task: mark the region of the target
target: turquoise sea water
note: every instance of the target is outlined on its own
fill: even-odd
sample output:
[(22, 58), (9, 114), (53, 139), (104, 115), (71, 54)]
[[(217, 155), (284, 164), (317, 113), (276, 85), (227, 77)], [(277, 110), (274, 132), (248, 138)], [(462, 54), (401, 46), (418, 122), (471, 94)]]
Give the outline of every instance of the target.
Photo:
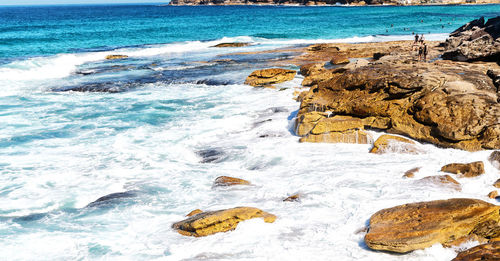
[[(448, 260), (454, 257), (456, 250), (437, 247), (396, 256), (370, 251), (364, 246), (362, 233), (357, 233), (376, 210), (408, 202), (455, 197), (471, 197), (487, 200), (484, 189), (498, 178), (497, 171), (487, 163), (486, 174), (463, 184), (462, 192), (435, 187), (423, 187), (400, 177), (408, 169), (422, 167), (417, 176), (437, 175), (441, 166), (451, 162), (487, 161), (488, 152), (473, 153), (422, 145), (423, 155), (374, 155), (367, 153), (370, 145), (322, 144), (300, 144), (294, 133), (294, 118), (299, 105), (291, 98), (302, 79), (300, 75), (275, 89), (257, 89), (243, 84), (245, 77), (255, 69), (270, 67), (297, 52), (257, 53), (252, 52), (323, 42), (365, 42), (412, 39), (412, 32), (425, 33), (427, 39), (441, 39), (463, 23), (481, 16), (492, 17), (500, 15), (500, 5), (472, 6), (380, 7), (177, 7), (146, 5), (98, 6), (0, 7), (0, 250), (0, 260), (329, 260), (334, 256), (341, 260)], [(169, 227), (193, 209), (216, 210), (237, 206), (257, 207), (277, 215), (277, 221), (271, 225), (256, 219), (241, 223), (235, 231), (204, 238), (189, 238), (178, 234)], [(212, 188), (213, 179), (223, 174), (251, 180), (252, 187)], [(250, 46), (239, 48), (214, 48), (210, 46), (224, 42), (249, 42)], [(304, 195), (299, 202), (282, 202), (284, 197), (298, 192)], [(111, 54), (129, 55), (127, 59), (105, 60)], [(281, 66), (298, 69), (292, 65)]]

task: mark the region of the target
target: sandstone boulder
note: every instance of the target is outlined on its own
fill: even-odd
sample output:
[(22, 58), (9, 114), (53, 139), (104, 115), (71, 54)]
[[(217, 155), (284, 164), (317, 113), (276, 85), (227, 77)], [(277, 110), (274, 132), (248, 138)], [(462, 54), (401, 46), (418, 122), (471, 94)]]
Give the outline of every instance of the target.
[(476, 162), (469, 163), (465, 164), (459, 163), (454, 163), (446, 165), (441, 168), (441, 171), (456, 174), (463, 177), (475, 177), (485, 173), (484, 168), (484, 164), (481, 160)]
[(488, 197), (492, 199), (495, 199), (498, 195), (498, 191), (494, 190), (495, 191), (490, 191), (492, 192), (488, 193)]
[(251, 44), (247, 43), (236, 42), (232, 43), (222, 43), (212, 46), (213, 47), (221, 48), (234, 47), (241, 47), (248, 46)]
[(128, 56), (126, 55), (107, 55), (105, 59), (107, 60), (111, 60), (122, 59), (128, 58)]
[(482, 18), (473, 21), (459, 28), (450, 34), (444, 45), (446, 50), (441, 57), (445, 59), (460, 61), (493, 61), (498, 62), (500, 57), (500, 17), (490, 19), (485, 24), (483, 16)]
[(203, 211), (199, 209), (196, 209), (192, 211), (185, 216), (190, 217), (198, 214), (203, 212)]
[(494, 187), (499, 188), (500, 188), (500, 179), (498, 179), (493, 185)]
[(237, 207), (229, 209), (214, 211), (208, 211), (200, 213), (182, 221), (173, 224), (172, 227), (181, 234), (187, 236), (193, 236), (197, 237), (206, 236), (221, 232), (225, 232), (236, 229), (239, 222), (254, 218), (263, 218), (266, 223), (274, 223), (276, 216), (256, 208), (248, 207)]
[(277, 68), (267, 69), (259, 70), (255, 71), (248, 76), (244, 83), (255, 87), (259, 87), (270, 86), (270, 85), (284, 82), (289, 81), (294, 79), (296, 71), (292, 70)]
[(486, 261), (500, 260), (500, 241), (495, 241), (497, 242), (493, 242), (476, 246), (460, 253), (451, 261), (475, 261), (488, 260)]
[(397, 136), (385, 134), (381, 136), (374, 142), (374, 146), (370, 151), (370, 153), (375, 153), (379, 154), (386, 153), (417, 153), (418, 151), (417, 147), (415, 146), (415, 142), (405, 138)]
[(225, 176), (221, 176), (216, 178), (213, 185), (214, 187), (223, 186), (243, 185), (251, 185), (251, 183), (249, 181), (242, 179), (231, 177)]
[[(431, 246), (437, 243), (447, 243), (466, 236), (470, 234), (475, 234), (481, 237), (490, 238), (500, 231), (499, 227), (500, 217), (499, 213), (500, 207), (477, 199), (455, 198), (457, 199), (440, 200), (407, 204), (381, 210), (370, 217), (369, 230), (364, 239), (368, 247), (375, 250), (381, 250), (404, 253), (418, 249), (423, 249)], [(489, 227), (494, 229), (483, 229)]]
[(298, 194), (294, 194), (288, 197), (283, 200), (285, 202), (293, 202), (300, 201), (301, 195), (302, 194), (296, 193)]

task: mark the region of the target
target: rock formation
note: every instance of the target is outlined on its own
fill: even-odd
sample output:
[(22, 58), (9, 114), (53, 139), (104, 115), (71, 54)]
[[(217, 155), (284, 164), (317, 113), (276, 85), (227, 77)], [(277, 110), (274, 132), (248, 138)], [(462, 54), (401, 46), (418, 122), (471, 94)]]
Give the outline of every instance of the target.
[(313, 112), (306, 115), (302, 115), (299, 119), (297, 125), (297, 134), (303, 137), (298, 141), (303, 142), (317, 142), (340, 143), (351, 143), (366, 144), (371, 143), (372, 139), (371, 135), (370, 135), (364, 131), (364, 123), (360, 119), (347, 116), (340, 116), (328, 117), (328, 115)]
[(251, 184), (249, 181), (242, 179), (231, 177), (225, 176), (221, 176), (216, 178), (213, 185), (215, 187), (220, 186), (224, 186), (243, 185), (249, 185)]
[(450, 176), (448, 175), (440, 175), (436, 176), (431, 176), (425, 177), (415, 182), (418, 184), (427, 185), (433, 185), (445, 188), (449, 188), (457, 191), (461, 191), (461, 184)]
[(244, 83), (255, 87), (264, 87), (283, 82), (292, 80), (295, 76), (296, 72), (297, 71), (278, 68), (272, 68), (268, 69), (259, 70), (255, 71), (248, 76)]
[(492, 165), (498, 169), (500, 169), (500, 151), (493, 151), (488, 158)]
[(273, 223), (277, 217), (273, 215), (256, 208), (246, 207), (237, 207), (237, 208), (215, 211), (210, 211), (202, 212), (182, 221), (173, 224), (172, 227), (181, 234), (187, 236), (193, 236), (197, 237), (206, 236), (221, 232), (225, 232), (236, 229), (239, 222), (254, 218), (263, 218), (266, 223)]
[(393, 153), (397, 152), (402, 153), (417, 153), (418, 149), (416, 147), (414, 142), (408, 139), (402, 137), (391, 135), (386, 134), (379, 137), (374, 143), (373, 147), (370, 151), (370, 153), (375, 153), (379, 154), (386, 153)]
[(457, 198), (458, 199), (440, 200), (407, 204), (386, 209), (381, 210), (374, 214), (370, 219), (369, 226), (369, 230), (365, 237), (365, 242), (367, 246), (375, 250), (382, 250), (403, 253), (418, 249), (429, 247), (437, 243), (447, 243), (472, 234), (485, 238), (496, 238), (500, 233), (500, 207), (480, 200), (473, 199)]
[(493, 261), (494, 260), (500, 260), (500, 241), (495, 241), (493, 242), (476, 246), (460, 253), (451, 261), (472, 261), (489, 260)]
[(126, 55), (107, 55), (105, 58), (105, 59), (109, 60), (124, 59), (129, 57)]
[(484, 168), (484, 163), (481, 161), (477, 161), (479, 162), (475, 162), (464, 164), (458, 163), (454, 163), (446, 165), (441, 168), (441, 171), (456, 174), (463, 177), (475, 177), (485, 173)]
[(487, 61), (500, 62), (500, 17), (492, 18), (485, 22), (484, 16), (479, 19), (474, 20), (452, 32), (444, 44), (446, 51), (442, 54), (443, 59), (448, 59), (458, 61)]
[[(350, 49), (338, 44), (322, 44), (309, 47), (305, 57), (319, 60), (320, 55), (330, 55), (341, 52), (350, 58), (362, 56), (370, 57), (377, 53), (389, 53), (374, 61), (361, 60), (364, 64), (351, 63), (343, 67), (331, 69), (327, 69), (318, 64), (309, 64), (302, 66), (301, 72), (305, 77), (302, 85), (311, 87), (309, 91), (298, 96), (301, 103), (297, 120), (299, 137), (306, 135), (301, 130), (309, 130), (312, 124), (337, 116), (347, 116), (361, 120), (366, 128), (385, 130), (387, 132), (410, 137), (416, 140), (435, 144), (442, 147), (458, 148), (470, 151), (500, 148), (500, 97), (492, 75), (492, 71), (500, 71), (500, 67), (495, 63), (474, 63), (437, 60), (430, 63), (418, 62), (412, 54), (410, 46), (399, 42), (379, 44), (379, 49), (371, 45), (352, 45)], [(442, 50), (437, 44), (429, 43), (431, 47), (430, 58), (438, 58)], [(315, 137), (316, 142), (322, 140)]]
[(221, 43), (211, 47), (215, 47), (220, 48), (235, 47), (242, 47), (250, 45), (249, 43), (244, 43), (236, 42), (234, 43)]

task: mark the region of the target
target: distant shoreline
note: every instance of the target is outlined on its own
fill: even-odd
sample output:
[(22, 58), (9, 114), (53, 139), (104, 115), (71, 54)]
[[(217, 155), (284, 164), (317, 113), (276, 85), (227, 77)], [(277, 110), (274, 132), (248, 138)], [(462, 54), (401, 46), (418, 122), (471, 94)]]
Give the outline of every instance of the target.
[(450, 4), (438, 3), (416, 4), (393, 4), (389, 3), (385, 4), (367, 4), (363, 5), (355, 4), (342, 4), (336, 5), (338, 4), (333, 5), (329, 4), (273, 4), (269, 3), (253, 4), (255, 3), (249, 4), (240, 3), (224, 4), (215, 4), (211, 3), (207, 4), (174, 4), (173, 5), (171, 1), (169, 4), (164, 4), (159, 6), (258, 6), (269, 6), (300, 7), (375, 7), (398, 6), (479, 6), (500, 5), (500, 3), (465, 3), (455, 4), (457, 3)]

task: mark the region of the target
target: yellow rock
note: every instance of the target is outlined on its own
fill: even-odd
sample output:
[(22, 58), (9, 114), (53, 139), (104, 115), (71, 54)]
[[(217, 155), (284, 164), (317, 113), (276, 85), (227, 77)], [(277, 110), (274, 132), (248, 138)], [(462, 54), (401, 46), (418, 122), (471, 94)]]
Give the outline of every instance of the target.
[(378, 153), (378, 154), (391, 152), (414, 153), (419, 152), (415, 146), (415, 142), (405, 138), (397, 136), (385, 134), (381, 136), (375, 141), (374, 146), (370, 151), (370, 153)]
[(419, 167), (415, 167), (417, 168), (413, 168), (405, 172), (405, 175), (404, 173), (403, 177), (408, 178), (412, 178), (414, 177), (416, 172), (418, 172), (421, 168)]
[(259, 70), (255, 71), (248, 76), (244, 83), (255, 87), (261, 87), (279, 83), (292, 80), (296, 76), (296, 71), (278, 68), (267, 69)]
[(488, 195), (488, 197), (493, 199), (497, 197), (498, 195), (498, 191), (494, 190), (495, 191), (491, 191)]
[(476, 161), (478, 162), (466, 163), (468, 164), (454, 163), (446, 165), (441, 168), (441, 171), (456, 174), (463, 177), (475, 177), (485, 173), (484, 168), (484, 163), (481, 161)]
[(375, 250), (381, 250), (404, 253), (419, 249), (423, 249), (431, 246), (437, 243), (445, 244), (471, 234), (486, 238), (496, 237), (498, 232), (498, 225), (500, 221), (500, 207), (477, 199), (455, 198), (457, 199), (440, 200), (407, 204), (386, 209), (381, 210), (374, 214), (370, 219), (369, 230), (364, 239), (368, 247)]
[(498, 179), (493, 185), (494, 187), (499, 188), (500, 188), (500, 179)]
[(188, 214), (185, 216), (190, 217), (196, 215), (203, 212), (203, 211), (199, 209), (196, 209), (192, 211)]
[(126, 55), (107, 55), (106, 58), (108, 60), (123, 59), (128, 58), (128, 56)]
[(348, 130), (357, 129), (363, 129), (364, 127), (363, 121), (360, 119), (347, 116), (335, 116), (330, 118), (324, 118), (318, 121), (316, 125), (311, 129), (310, 133), (314, 135), (322, 134), (332, 132), (343, 132)]
[(297, 123), (296, 134), (300, 136), (304, 136), (308, 134), (321, 119), (325, 118), (325, 113), (321, 112), (312, 112), (304, 114), (297, 118)]
[(256, 208), (248, 207), (237, 207), (229, 209), (214, 211), (207, 211), (173, 224), (172, 228), (176, 229), (181, 234), (187, 236), (193, 236), (197, 237), (206, 236), (221, 232), (226, 232), (235, 229), (239, 222), (254, 218), (263, 218), (266, 223), (274, 223), (276, 216)]
[(310, 134), (306, 136), (299, 139), (299, 142), (304, 142), (325, 143), (343, 143), (364, 144), (368, 144), (372, 142), (372, 138), (371, 135), (362, 130), (349, 130), (344, 132), (334, 132), (319, 134), (318, 135)]
[(242, 179), (231, 177), (225, 176), (221, 176), (217, 178), (216, 178), (214, 182), (214, 186), (224, 186), (243, 185), (249, 185), (251, 184), (249, 181)]
[(496, 261), (500, 260), (500, 241), (494, 241), (489, 243), (476, 246), (460, 253), (451, 261), (473, 261), (488, 260), (492, 261), (496, 260)]

